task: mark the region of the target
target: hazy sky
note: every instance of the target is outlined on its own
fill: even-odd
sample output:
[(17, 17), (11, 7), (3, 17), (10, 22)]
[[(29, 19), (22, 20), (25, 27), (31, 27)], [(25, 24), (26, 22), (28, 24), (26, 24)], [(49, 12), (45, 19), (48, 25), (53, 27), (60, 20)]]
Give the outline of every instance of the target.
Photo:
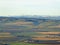
[(55, 16), (53, 15), (58, 16), (60, 15), (60, 0), (0, 0), (0, 16), (8, 16), (21, 15), (44, 15)]

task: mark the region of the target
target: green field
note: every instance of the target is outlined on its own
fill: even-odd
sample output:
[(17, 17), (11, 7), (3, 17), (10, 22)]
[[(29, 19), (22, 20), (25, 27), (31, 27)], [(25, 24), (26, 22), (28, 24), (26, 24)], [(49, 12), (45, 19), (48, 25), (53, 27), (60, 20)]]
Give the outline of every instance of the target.
[(21, 42), (13, 42), (9, 44), (12, 45), (49, 45), (47, 44), (33, 44)]

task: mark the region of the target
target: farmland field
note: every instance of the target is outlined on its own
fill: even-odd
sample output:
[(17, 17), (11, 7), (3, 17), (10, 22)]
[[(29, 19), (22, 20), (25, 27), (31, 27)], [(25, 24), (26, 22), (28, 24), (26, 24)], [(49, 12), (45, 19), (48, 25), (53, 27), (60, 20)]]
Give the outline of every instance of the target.
[(3, 43), (3, 42), (6, 43), (10, 44), (11, 45), (55, 45), (55, 44), (59, 45), (60, 43), (60, 20), (44, 19), (37, 18), (39, 19), (35, 18), (29, 18), (25, 17), (27, 18), (23, 18), (19, 17), (21, 18), (11, 17), (0, 17), (0, 43), (4, 44)]

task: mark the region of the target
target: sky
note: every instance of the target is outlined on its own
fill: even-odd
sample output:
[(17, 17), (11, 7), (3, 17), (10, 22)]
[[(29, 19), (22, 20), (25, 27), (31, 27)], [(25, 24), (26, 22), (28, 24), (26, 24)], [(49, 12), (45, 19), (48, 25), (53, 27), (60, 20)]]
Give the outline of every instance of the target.
[(27, 15), (34, 15), (47, 16), (60, 16), (60, 0), (0, 0), (0, 16), (14, 16)]

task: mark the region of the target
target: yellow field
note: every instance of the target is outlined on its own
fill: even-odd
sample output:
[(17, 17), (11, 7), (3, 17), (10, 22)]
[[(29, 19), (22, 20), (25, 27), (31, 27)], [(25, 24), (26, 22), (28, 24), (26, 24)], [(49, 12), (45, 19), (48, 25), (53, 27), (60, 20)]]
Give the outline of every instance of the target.
[(36, 37), (31, 39), (38, 40), (59, 40), (60, 42), (60, 37), (56, 38), (52, 38), (40, 37)]
[(60, 32), (37, 32), (35, 33), (42, 34), (60, 34)]
[(0, 35), (5, 34), (3, 35), (8, 35), (6, 34), (10, 35), (12, 33), (7, 32), (4, 32), (0, 33)]
[(33, 35), (32, 38), (32, 39), (37, 40), (59, 40), (60, 42), (60, 37), (56, 36), (53, 35), (60, 34), (60, 32), (35, 32), (42, 35), (41, 36), (37, 35)]
[(24, 21), (20, 22), (21, 21), (17, 22), (5, 23), (5, 25), (33, 25), (33, 23), (31, 22), (22, 22)]

